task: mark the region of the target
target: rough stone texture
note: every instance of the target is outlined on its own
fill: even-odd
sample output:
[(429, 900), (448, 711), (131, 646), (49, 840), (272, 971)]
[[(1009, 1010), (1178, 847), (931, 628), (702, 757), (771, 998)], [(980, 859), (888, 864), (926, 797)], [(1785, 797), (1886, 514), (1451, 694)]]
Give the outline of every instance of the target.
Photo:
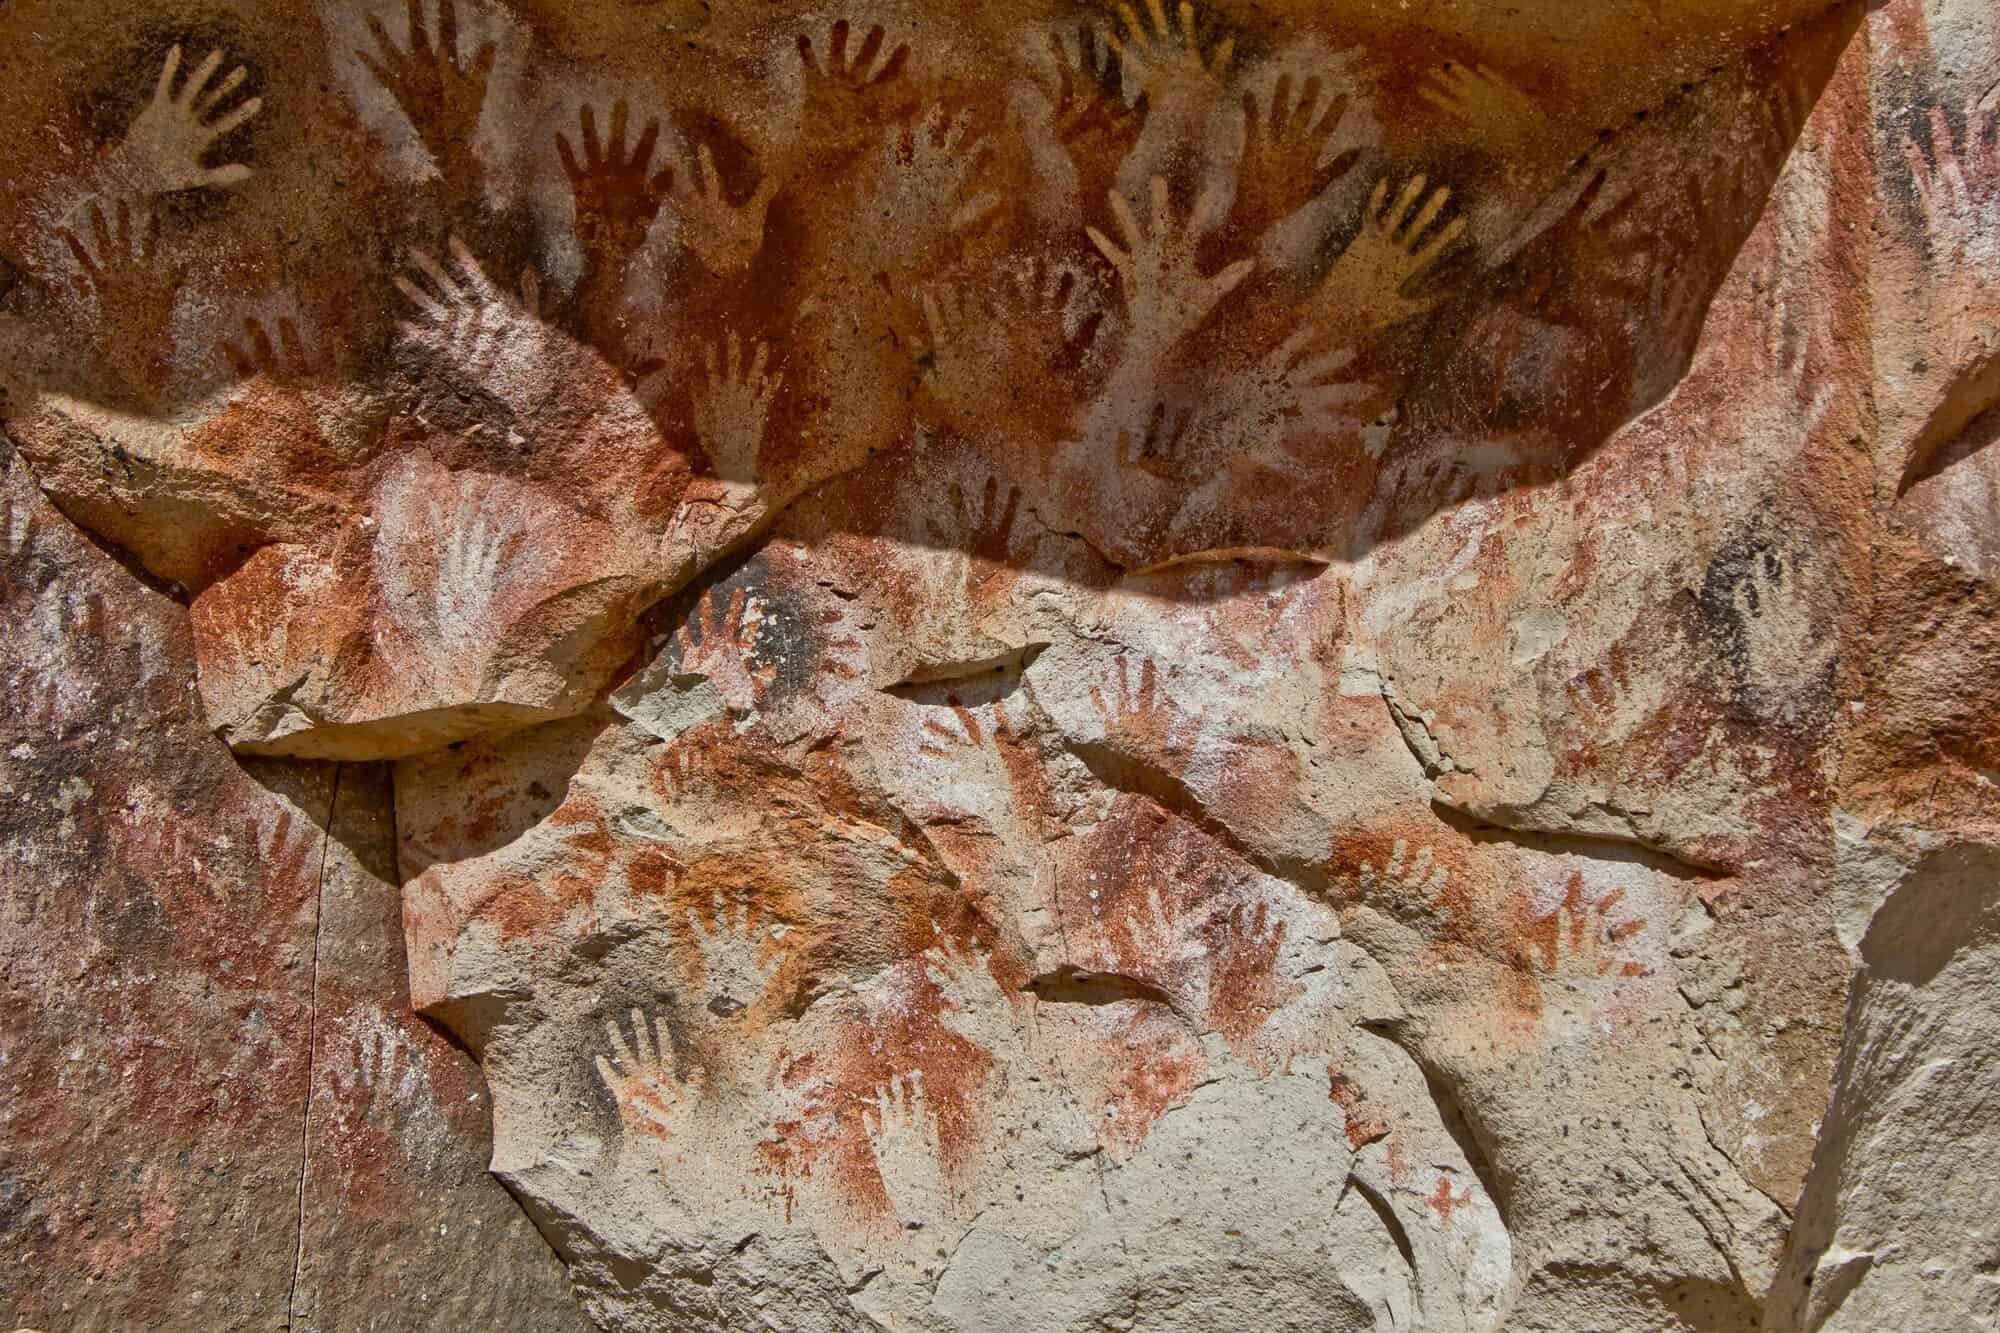
[(349, 1329), (466, 1327), (580, 1328), (558, 1264), (503, 1191), (484, 1178), (489, 1111), (472, 1062), (410, 1011), (396, 897), (387, 773), (379, 767), (230, 759), (195, 707), (186, 615), (93, 548), (36, 493), (27, 470), (7, 455), (0, 487), (0, 591), (13, 632), (0, 645), (0, 676), (9, 702), (0, 743), (0, 913), (0, 1226), (11, 1261), (0, 1274), (0, 1309), (16, 1322), (46, 1329), (245, 1328)]
[(2000, 815), (2000, 639), (1995, 629), (2000, 466), (2000, 364), (2000, 13), (1899, 0), (1871, 16), (1870, 116), (1878, 127), (1864, 252), (1873, 312), (1873, 510), (1864, 654), (1872, 669), (1844, 718), (1832, 895), (1841, 942), (1855, 963), (1838, 1070), (1790, 1252), (1770, 1304), (1776, 1326), (1838, 1329), (2000, 1325), (2000, 1236), (1992, 1225), (1993, 1180), (1973, 1165), (1993, 1152), (1995, 1084), (1991, 1063)]
[(14, 0), (0, 13), (0, 410), (6, 436), (7, 677), (0, 1226), (24, 1261), (0, 1280), (7, 1311), (56, 1327), (718, 1329), (1964, 1328), (2000, 1323), (1991, 1050), (2000, 909), (2000, 14), (1975, 0), (1305, 5), (760, 4)]

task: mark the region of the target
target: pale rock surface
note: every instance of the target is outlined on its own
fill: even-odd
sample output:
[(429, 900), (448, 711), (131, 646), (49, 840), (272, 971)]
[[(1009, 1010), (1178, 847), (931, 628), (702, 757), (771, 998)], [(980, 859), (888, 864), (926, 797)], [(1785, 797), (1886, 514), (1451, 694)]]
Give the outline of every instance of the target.
[(510, 0), (116, 0), (89, 7), (1, 3), (0, 422), (7, 435), (8, 805), (0, 1234), (24, 1237), (6, 1312), (57, 1327), (745, 1330), (1958, 1329), (1998, 1321), (1991, 1062), (2000, 908), (2000, 17), (1970, 0), (1468, 4), (776, 5)]

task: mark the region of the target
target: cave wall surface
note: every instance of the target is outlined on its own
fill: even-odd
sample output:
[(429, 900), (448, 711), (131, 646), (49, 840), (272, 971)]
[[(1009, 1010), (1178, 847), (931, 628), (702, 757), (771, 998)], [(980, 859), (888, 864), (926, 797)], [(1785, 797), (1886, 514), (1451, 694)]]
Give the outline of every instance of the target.
[(0, 1319), (36, 1329), (1776, 1330), (2000, 1327), (2000, 1074), (2000, 260), (2000, 12), (1987, 0), (1091, 4), (637, 0), (0, 0), (0, 1137)]

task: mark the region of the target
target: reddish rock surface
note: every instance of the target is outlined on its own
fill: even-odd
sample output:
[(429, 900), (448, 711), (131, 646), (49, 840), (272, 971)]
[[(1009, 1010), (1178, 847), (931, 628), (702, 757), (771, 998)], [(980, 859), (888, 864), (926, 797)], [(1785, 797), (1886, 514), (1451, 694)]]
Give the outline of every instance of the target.
[(1991, 1069), (2000, 708), (2000, 21), (1986, 3), (1274, 4), (750, 6), (652, 2), (0, 2), (0, 386), (6, 747), (0, 761), (0, 1237), (0, 1312), (34, 1328), (1205, 1329), (1961, 1328), (1998, 1319), (1988, 1186), (1965, 1175), (1999, 1137)]
[(5, 847), (4, 945), (0, 945), (0, 1187), (10, 1264), (0, 1282), (0, 1305), (17, 1324), (45, 1329), (581, 1327), (557, 1264), (527, 1219), (485, 1174), (490, 1111), (472, 1060), (408, 1008), (387, 774), (381, 766), (235, 760), (207, 728), (194, 698), (186, 614), (85, 540), (35, 492), (28, 471), (9, 455), (0, 487), (0, 589), (14, 633), (0, 650), (6, 698), (0, 842)]

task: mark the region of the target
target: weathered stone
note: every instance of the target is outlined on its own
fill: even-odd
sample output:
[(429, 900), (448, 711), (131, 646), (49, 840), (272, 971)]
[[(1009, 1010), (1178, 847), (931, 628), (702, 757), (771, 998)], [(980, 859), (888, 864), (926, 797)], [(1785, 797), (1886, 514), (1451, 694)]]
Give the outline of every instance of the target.
[(46, 1329), (580, 1327), (558, 1264), (506, 1194), (485, 1178), (487, 1103), (471, 1061), (409, 1011), (386, 776), (382, 768), (231, 759), (195, 709), (186, 616), (89, 546), (35, 491), (25, 468), (10, 455), (0, 485), (0, 592), (13, 633), (0, 646), (0, 676), (9, 706), (0, 721), (0, 914), (0, 1227), (11, 1261), (0, 1275), (0, 1307), (13, 1322)]
[[(1950, 1184), (1998, 1135), (1987, 1087), (2000, 683), (2000, 20), (1982, 3), (1270, 4), (776, 6), (445, 1), (15, 4), (0, 156), (0, 416), (10, 441), (9, 586), (30, 630), (11, 652), (10, 1059), (17, 1113), (0, 1222), (42, 1238), (22, 1317), (132, 1325), (566, 1328), (547, 1238), (591, 1321), (617, 1329), (1963, 1328), (1997, 1319), (1988, 1199)], [(184, 1062), (114, 1080), (109, 1044), (74, 1032), (132, 998)], [(105, 1240), (106, 1193), (136, 1221)]]

